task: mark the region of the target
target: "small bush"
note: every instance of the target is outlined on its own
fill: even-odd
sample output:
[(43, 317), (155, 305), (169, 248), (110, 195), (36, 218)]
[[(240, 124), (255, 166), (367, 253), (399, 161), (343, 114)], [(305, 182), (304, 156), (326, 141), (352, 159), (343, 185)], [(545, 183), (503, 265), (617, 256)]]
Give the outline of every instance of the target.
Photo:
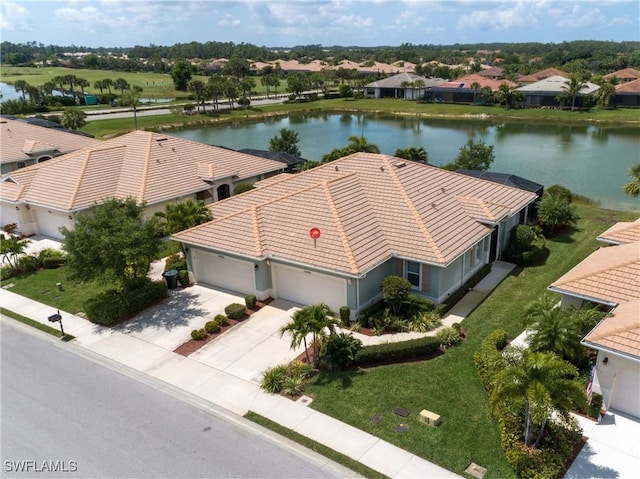
[(503, 330), (495, 330), (487, 336), (482, 342), (480, 351), (475, 352), (473, 358), (474, 362), (481, 380), (486, 391), (491, 391), (493, 378), (504, 368), (505, 360), (501, 353), (507, 343), (507, 333)]
[(23, 273), (27, 273), (35, 271), (39, 269), (39, 263), (37, 257), (33, 256), (20, 256), (17, 261), (18, 265), (18, 269), (22, 271)]
[(42, 262), (42, 266), (46, 269), (53, 269), (57, 268), (66, 264), (67, 260), (66, 256), (51, 256), (43, 258)]
[(273, 367), (266, 371), (262, 379), (261, 384), (261, 388), (266, 391), (275, 394), (279, 393), (282, 389), (284, 381), (287, 376), (287, 365), (282, 364)]
[(189, 274), (188, 270), (183, 269), (178, 271), (178, 280), (181, 286), (183, 287), (187, 287), (191, 285), (190, 279), (189, 278)]
[(175, 270), (179, 271), (183, 270), (187, 270), (186, 260), (183, 258), (181, 253), (177, 253), (167, 257), (165, 264), (165, 272), (169, 270)]
[(246, 182), (242, 182), (235, 185), (234, 190), (234, 195), (237, 195), (254, 189), (255, 187), (251, 184)]
[(408, 322), (401, 317), (393, 315), (386, 309), (385, 312), (382, 316), (375, 316), (370, 319), (370, 324), (373, 330), (374, 334), (379, 335), (383, 334), (385, 332), (396, 332), (408, 330)]
[(331, 334), (324, 344), (319, 359), (321, 365), (330, 370), (334, 370), (343, 369), (352, 365), (355, 361), (357, 353), (363, 346), (361, 341), (350, 334), (341, 333), (337, 334)]
[(409, 324), (409, 330), (415, 332), (428, 332), (438, 327), (443, 323), (439, 315), (433, 311), (427, 311), (429, 312), (424, 312), (414, 317)]
[(459, 331), (452, 327), (444, 327), (436, 334), (436, 338), (440, 341), (440, 344), (443, 349), (447, 349), (449, 347), (454, 346), (460, 343), (462, 339)]
[(350, 315), (351, 309), (347, 306), (342, 306), (339, 311), (341, 323), (347, 327), (350, 323)]
[(219, 314), (217, 314), (214, 318), (214, 320), (220, 327), (225, 326), (228, 324), (228, 319), (225, 315)]
[(431, 337), (427, 337), (407, 341), (374, 345), (365, 347), (358, 351), (354, 362), (359, 365), (363, 364), (403, 360), (424, 356), (438, 351), (440, 347), (440, 342), (437, 338)]
[(196, 329), (192, 330), (191, 335), (192, 339), (196, 341), (202, 341), (206, 339), (207, 335), (207, 331), (204, 329)]
[(370, 320), (371, 317), (381, 315), (384, 311), (386, 309), (386, 305), (384, 301), (380, 301), (360, 311), (358, 318), (358, 322), (360, 322), (363, 327), (371, 327)]
[(220, 325), (217, 321), (213, 320), (211, 321), (207, 321), (204, 328), (207, 334), (214, 334), (219, 332), (220, 330)]
[(261, 382), (261, 388), (270, 393), (283, 393), (292, 396), (300, 395), (304, 390), (306, 382), (310, 375), (311, 370), (311, 366), (300, 361), (293, 361), (288, 364), (284, 364), (278, 365), (266, 371)]
[(225, 307), (225, 313), (229, 318), (234, 319), (241, 319), (246, 313), (246, 306), (238, 303), (233, 303)]
[(246, 295), (245, 298), (245, 303), (247, 308), (250, 309), (254, 310), (256, 306), (257, 302), (257, 299), (255, 295)]
[(14, 269), (7, 265), (6, 266), (2, 266), (0, 269), (0, 279), (3, 280), (9, 279), (17, 274), (17, 270), (14, 270)]
[(312, 369), (311, 365), (305, 362), (296, 360), (290, 362), (287, 366), (287, 374), (290, 376), (300, 376), (306, 379), (310, 376)]
[(569, 203), (572, 203), (573, 199), (573, 195), (570, 189), (558, 184), (555, 184), (548, 187), (544, 192), (545, 195), (554, 196), (559, 197), (565, 200)]
[(303, 377), (299, 376), (285, 376), (282, 385), (281, 392), (286, 395), (291, 396), (297, 396), (301, 395), (304, 391), (305, 387), (305, 381)]

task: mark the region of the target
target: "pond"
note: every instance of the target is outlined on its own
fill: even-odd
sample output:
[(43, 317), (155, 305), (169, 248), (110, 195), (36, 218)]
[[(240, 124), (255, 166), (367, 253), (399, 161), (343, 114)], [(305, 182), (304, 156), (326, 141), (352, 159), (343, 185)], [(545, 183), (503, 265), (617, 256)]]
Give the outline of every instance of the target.
[(348, 144), (348, 136), (365, 136), (369, 142), (377, 145), (382, 153), (393, 155), (397, 148), (423, 147), (427, 150), (430, 164), (439, 166), (453, 161), (462, 146), (471, 138), (494, 145), (495, 158), (490, 171), (515, 174), (544, 185), (561, 184), (579, 194), (600, 202), (602, 206), (610, 208), (640, 210), (640, 200), (625, 196), (620, 188), (629, 181), (629, 169), (640, 161), (640, 127), (607, 127), (592, 125), (543, 124), (518, 122), (498, 123), (478, 119), (444, 120), (396, 116), (361, 114), (333, 114), (313, 115), (309, 114), (270, 119), (256, 123), (239, 122), (222, 126), (170, 131), (171, 135), (206, 143), (236, 149), (250, 148), (267, 150), (271, 137), (279, 134), (280, 128), (288, 128), (297, 132), (300, 140), (299, 147), (303, 157), (315, 161), (335, 148), (341, 148)]

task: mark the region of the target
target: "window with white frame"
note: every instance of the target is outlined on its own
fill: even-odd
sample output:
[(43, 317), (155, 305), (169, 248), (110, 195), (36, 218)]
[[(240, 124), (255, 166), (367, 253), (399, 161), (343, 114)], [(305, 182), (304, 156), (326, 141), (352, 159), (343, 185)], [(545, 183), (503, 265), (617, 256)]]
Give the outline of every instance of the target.
[(414, 289), (421, 289), (421, 264), (417, 262), (409, 261), (405, 261), (405, 277), (411, 284)]
[(472, 264), (475, 266), (476, 265), (482, 261), (483, 257), (483, 250), (482, 246), (483, 242), (479, 242), (481, 243), (476, 244), (473, 251), (473, 258), (474, 260)]

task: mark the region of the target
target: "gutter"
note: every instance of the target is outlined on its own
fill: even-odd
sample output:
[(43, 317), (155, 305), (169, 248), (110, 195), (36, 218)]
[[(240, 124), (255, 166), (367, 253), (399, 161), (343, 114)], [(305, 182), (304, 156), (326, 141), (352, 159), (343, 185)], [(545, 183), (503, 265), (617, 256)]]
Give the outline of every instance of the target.
[(619, 351), (593, 343), (583, 340), (580, 343), (580, 344), (587, 347), (618, 357), (640, 363), (640, 357), (632, 355), (627, 353), (623, 353)]
[(585, 300), (594, 302), (608, 306), (613, 307), (611, 308), (618, 306), (619, 303), (615, 302), (612, 302), (593, 297), (578, 294), (552, 286), (548, 286), (547, 290), (554, 292), (571, 296)]

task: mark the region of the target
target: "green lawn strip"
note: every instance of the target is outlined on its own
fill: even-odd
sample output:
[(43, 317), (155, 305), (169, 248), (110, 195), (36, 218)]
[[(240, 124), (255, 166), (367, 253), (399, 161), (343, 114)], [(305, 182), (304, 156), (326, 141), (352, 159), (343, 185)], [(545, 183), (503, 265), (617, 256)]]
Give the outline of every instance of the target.
[(302, 435), (250, 410), (244, 417), (311, 450), (318, 453), (331, 460), (367, 478), (374, 479), (388, 479), (388, 476), (378, 472), (347, 456)]
[(63, 338), (61, 331), (47, 325), (31, 319), (26, 317), (7, 309), (0, 307), (0, 314), (11, 318), (31, 327), (35, 328), (39, 330), (54, 336), (58, 338), (62, 338), (63, 341), (69, 341), (75, 337), (66, 333)]
[[(467, 338), (461, 345), (430, 361), (385, 366), (364, 370), (319, 374), (306, 391), (315, 398), (311, 407), (372, 434), (459, 474), (473, 461), (489, 469), (485, 479), (515, 477), (504, 457), (496, 424), (487, 417), (487, 399), (473, 363), (473, 353), (479, 349), (482, 340), (495, 329), (504, 328), (512, 339), (523, 330), (521, 315), (526, 304), (546, 293), (546, 287), (600, 246), (594, 238), (617, 221), (633, 221), (638, 213), (626, 212), (615, 212), (587, 206), (577, 206), (581, 219), (576, 230), (546, 242), (551, 253), (544, 266), (517, 269), (462, 323), (467, 332)], [(417, 416), (422, 409), (428, 409), (442, 416), (442, 424), (436, 428), (426, 426), (418, 422)], [(392, 414), (395, 407), (406, 407), (411, 413), (407, 419)], [(408, 425), (408, 430), (400, 435), (394, 430), (401, 421)], [(373, 424), (370, 417), (380, 413), (384, 419), (380, 425)]]
[[(5, 280), (1, 282), (2, 287), (12, 284), (10, 291), (21, 295), (58, 309), (74, 314), (82, 311), (85, 301), (103, 291), (115, 287), (116, 283), (103, 283), (99, 282), (79, 283), (69, 281), (66, 276), (66, 267), (61, 267), (56, 269), (44, 269)], [(57, 289), (57, 282), (62, 284), (62, 292)]]

